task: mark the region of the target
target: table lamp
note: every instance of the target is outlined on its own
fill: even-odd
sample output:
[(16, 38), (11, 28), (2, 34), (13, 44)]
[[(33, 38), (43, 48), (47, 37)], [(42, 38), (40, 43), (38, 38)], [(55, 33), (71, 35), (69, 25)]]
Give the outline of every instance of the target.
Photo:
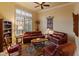
[(51, 29), (47, 28), (47, 30), (45, 32), (45, 37), (46, 39), (49, 34), (53, 34), (55, 32)]

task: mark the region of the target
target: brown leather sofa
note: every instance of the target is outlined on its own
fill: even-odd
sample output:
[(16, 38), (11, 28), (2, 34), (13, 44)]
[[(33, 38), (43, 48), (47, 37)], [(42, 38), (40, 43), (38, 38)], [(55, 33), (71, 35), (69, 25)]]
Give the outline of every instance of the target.
[(62, 45), (56, 46), (55, 44), (49, 45), (43, 48), (42, 51), (44, 56), (73, 56), (76, 48), (75, 44), (71, 43), (67, 43)]
[(50, 41), (56, 44), (60, 45), (66, 43), (67, 43), (68, 38), (67, 40), (67, 34), (66, 33), (54, 31), (54, 33), (49, 35), (48, 36), (49, 41)]
[(32, 39), (39, 38), (44, 38), (44, 36), (41, 32), (41, 31), (37, 32), (25, 32), (23, 36), (23, 43), (27, 43), (31, 42)]
[(47, 45), (42, 49), (43, 55), (48, 56), (72, 56), (74, 53), (76, 46), (75, 48), (75, 44), (71, 43), (68, 43), (67, 34), (62, 32), (54, 31), (54, 33), (47, 36), (49, 37), (47, 37), (49, 40), (49, 44)]

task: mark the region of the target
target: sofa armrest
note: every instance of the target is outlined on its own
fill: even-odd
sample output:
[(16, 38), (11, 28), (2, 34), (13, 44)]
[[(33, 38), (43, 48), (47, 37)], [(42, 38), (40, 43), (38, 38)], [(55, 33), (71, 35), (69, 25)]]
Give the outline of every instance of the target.
[(58, 53), (60, 54), (58, 55), (65, 56), (70, 56), (74, 55), (75, 50), (76, 48), (75, 44), (71, 43), (67, 43), (63, 45), (61, 45), (59, 46), (57, 52)]

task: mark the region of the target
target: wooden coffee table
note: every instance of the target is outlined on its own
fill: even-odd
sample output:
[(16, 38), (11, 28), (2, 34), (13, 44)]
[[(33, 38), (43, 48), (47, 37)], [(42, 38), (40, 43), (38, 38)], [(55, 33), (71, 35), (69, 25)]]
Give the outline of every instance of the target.
[(35, 38), (37, 39), (33, 39), (32, 38), (31, 43), (34, 42), (43, 42), (48, 41), (48, 39), (42, 38)]
[[(31, 42), (36, 48), (35, 48), (36, 49), (36, 55), (42, 55), (42, 51), (41, 50), (44, 46), (42, 46), (44, 44), (45, 45), (45, 42), (49, 40), (44, 38), (36, 38), (36, 39), (32, 39)], [(38, 44), (38, 43), (40, 43)], [(34, 44), (35, 44), (35, 45)], [(41, 46), (41, 47), (40, 47)]]

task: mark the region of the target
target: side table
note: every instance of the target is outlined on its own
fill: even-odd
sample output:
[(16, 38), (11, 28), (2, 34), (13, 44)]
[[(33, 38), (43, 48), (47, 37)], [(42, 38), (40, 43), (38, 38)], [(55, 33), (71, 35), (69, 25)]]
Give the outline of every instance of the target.
[(21, 35), (19, 36), (17, 36), (16, 39), (16, 43), (18, 43), (22, 44), (23, 40), (23, 36)]

